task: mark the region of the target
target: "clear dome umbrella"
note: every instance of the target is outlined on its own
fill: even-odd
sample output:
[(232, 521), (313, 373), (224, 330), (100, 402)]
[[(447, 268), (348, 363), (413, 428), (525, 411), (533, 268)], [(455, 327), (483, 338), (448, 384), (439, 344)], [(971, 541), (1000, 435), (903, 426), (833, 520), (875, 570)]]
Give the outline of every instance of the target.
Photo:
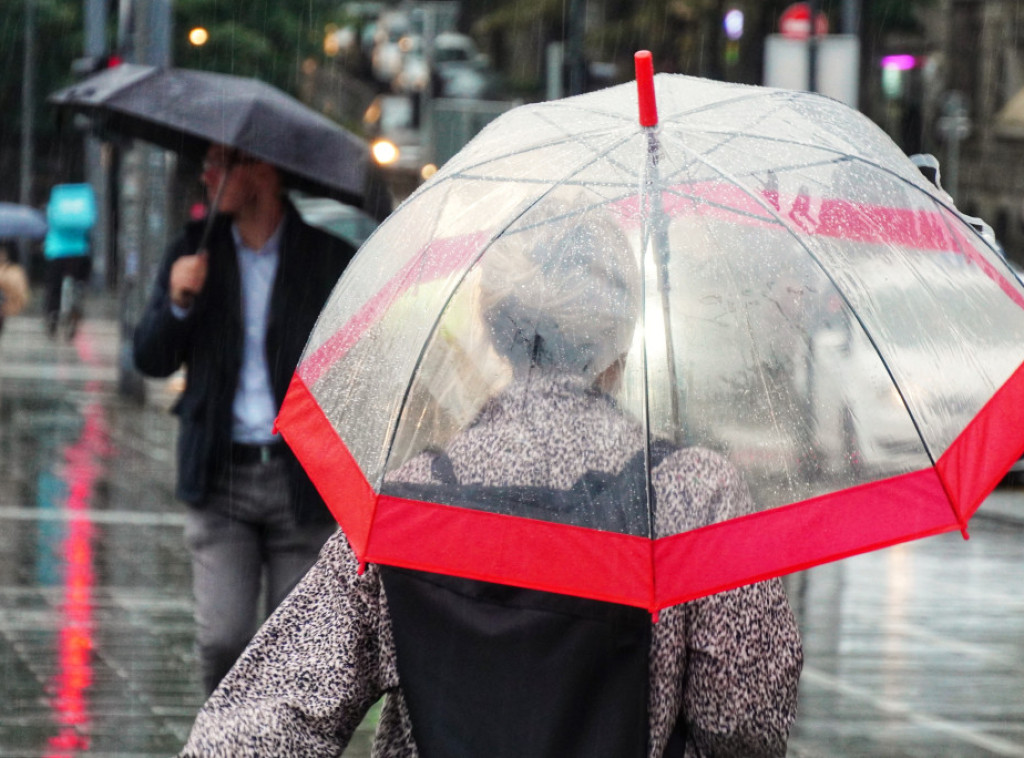
[[(656, 610), (687, 600), (898, 542), (966, 527), (974, 511), (1024, 449), (1024, 290), (1005, 263), (876, 125), (851, 108), (818, 95), (649, 73), (649, 58), (638, 53), (638, 82), (558, 101), (519, 107), (498, 118), (401, 206), (362, 247), (319, 318), (277, 424), (320, 490), (361, 560), (605, 600)], [(703, 450), (737, 473), (751, 497), (742, 511), (693, 498), (687, 507), (659, 505), (661, 460)], [(619, 419), (614, 432), (530, 400), (571, 391), (607, 399)], [(483, 420), (511, 431), (490, 436), (469, 453), (484, 461), (472, 477), (446, 464), (453, 445), (464, 452)], [(596, 471), (589, 455), (596, 450), (620, 464)], [(558, 440), (585, 439), (584, 454)]]

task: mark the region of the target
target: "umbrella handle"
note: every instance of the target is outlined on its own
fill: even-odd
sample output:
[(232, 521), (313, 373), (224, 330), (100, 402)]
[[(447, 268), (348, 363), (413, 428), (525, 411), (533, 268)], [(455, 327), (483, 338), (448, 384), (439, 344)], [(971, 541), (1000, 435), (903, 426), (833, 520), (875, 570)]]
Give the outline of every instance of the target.
[(217, 189), (211, 202), (201, 237), (198, 244), (195, 252), (199, 252), (206, 249), (208, 241), (219, 205), (223, 195), (228, 177), (234, 165), (234, 161), (230, 159), (222, 173)]
[[(226, 185), (226, 181), (233, 165), (233, 161), (229, 161), (220, 179), (217, 189), (211, 202), (200, 238), (195, 250), (193, 254), (198, 254), (207, 250), (208, 241), (210, 237), (216, 214)], [(190, 308), (194, 303), (197, 293), (186, 293), (185, 300), (185, 307)]]

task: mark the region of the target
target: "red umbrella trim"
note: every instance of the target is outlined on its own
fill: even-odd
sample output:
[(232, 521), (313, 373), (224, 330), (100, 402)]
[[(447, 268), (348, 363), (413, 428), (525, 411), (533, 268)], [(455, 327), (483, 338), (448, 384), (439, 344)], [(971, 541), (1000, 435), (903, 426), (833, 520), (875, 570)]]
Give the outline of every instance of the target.
[(1024, 366), (1020, 367), (942, 457), (936, 467), (844, 490), (654, 541), (638, 537), (380, 495), (373, 491), (345, 446), (299, 377), (294, 378), (277, 424), (324, 497), (360, 560), (407, 567), (628, 604), (655, 612), (664, 607), (841, 558), (922, 537), (962, 528), (1008, 466), (1024, 451)]

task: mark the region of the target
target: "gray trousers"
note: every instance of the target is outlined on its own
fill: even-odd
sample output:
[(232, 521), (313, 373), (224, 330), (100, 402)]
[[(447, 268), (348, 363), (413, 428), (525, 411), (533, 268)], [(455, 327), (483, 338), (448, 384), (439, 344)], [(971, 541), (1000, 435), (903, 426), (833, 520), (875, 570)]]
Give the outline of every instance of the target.
[(202, 507), (191, 507), (186, 516), (185, 541), (191, 554), (198, 654), (203, 685), (208, 696), (237, 659), (264, 619), (272, 612), (314, 563), (322, 546), (337, 528), (334, 522), (297, 525), (289, 507), (285, 468), (281, 459), (260, 463), (232, 465), (216, 483)]

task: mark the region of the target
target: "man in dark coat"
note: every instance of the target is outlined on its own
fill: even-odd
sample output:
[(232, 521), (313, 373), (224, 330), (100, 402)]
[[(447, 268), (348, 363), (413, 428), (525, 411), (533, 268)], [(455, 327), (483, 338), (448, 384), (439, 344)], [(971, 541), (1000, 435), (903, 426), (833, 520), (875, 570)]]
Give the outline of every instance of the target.
[(198, 645), (204, 688), (210, 694), (258, 629), (261, 581), (266, 591), (264, 609), (270, 613), (314, 562), (322, 545), (335, 529), (335, 522), (293, 455), (274, 431), (272, 425), (309, 334), (331, 290), (355, 251), (348, 243), (305, 224), (282, 192), (279, 174), (272, 165), (215, 144), (208, 151), (201, 174), (216, 212), (207, 242), (200, 251), (204, 221), (190, 225), (165, 256), (149, 302), (134, 335), (134, 361), (141, 372), (163, 378), (186, 366), (186, 387), (174, 410), (179, 419), (177, 496), (189, 505), (185, 535), (192, 558)]

